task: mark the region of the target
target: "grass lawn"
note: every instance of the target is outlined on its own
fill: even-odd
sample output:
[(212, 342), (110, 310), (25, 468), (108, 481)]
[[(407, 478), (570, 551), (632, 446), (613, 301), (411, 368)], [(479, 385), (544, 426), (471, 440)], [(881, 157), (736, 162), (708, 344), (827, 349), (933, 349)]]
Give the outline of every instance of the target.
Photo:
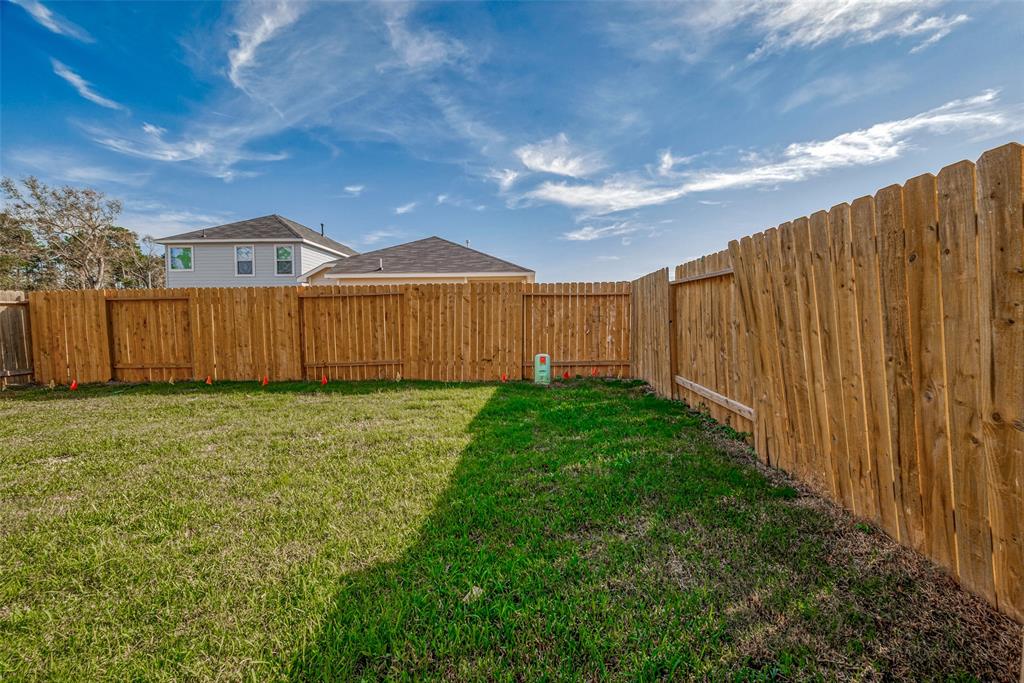
[(953, 586), (940, 572), (875, 531), (751, 464), (745, 448), (681, 405), (651, 397), (636, 384), (582, 381), (546, 389), (525, 385), (449, 385), (422, 383), (282, 384), (260, 389), (253, 384), (87, 387), (74, 393), (37, 389), (0, 393), (0, 679), (349, 680), (355, 678), (534, 679), (716, 679), (893, 678), (1014, 679), (1020, 663), (1020, 628)]

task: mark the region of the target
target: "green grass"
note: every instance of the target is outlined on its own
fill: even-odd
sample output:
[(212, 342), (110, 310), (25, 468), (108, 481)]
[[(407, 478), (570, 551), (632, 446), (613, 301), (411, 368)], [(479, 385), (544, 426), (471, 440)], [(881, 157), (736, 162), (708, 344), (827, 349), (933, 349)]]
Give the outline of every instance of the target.
[(993, 678), (1010, 677), (1018, 655), (1002, 621), (959, 591), (923, 563), (781, 481), (774, 483), (730, 451), (742, 450), (701, 417), (628, 383), (582, 382), (546, 389), (523, 385), (450, 385), (407, 383), (281, 384), (258, 390), (254, 384), (88, 387), (73, 393), (40, 389), (0, 393), (0, 679), (343, 680), (381, 677), (503, 680), (590, 679)]

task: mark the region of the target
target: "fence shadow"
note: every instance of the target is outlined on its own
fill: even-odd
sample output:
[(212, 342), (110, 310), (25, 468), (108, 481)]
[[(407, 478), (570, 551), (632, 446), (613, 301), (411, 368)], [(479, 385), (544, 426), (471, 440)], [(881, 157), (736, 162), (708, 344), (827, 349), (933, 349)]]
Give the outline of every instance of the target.
[[(997, 672), (1011, 652), (994, 651), (966, 616), (920, 588), (894, 545), (886, 546), (897, 560), (880, 559), (873, 538), (847, 524), (838, 532), (833, 515), (724, 454), (701, 418), (630, 383), (581, 382), (568, 389), (541, 390), (527, 385), (501, 385), (471, 423), (472, 439), (434, 512), (401, 559), (339, 577), (336, 597), (316, 632), (286, 666), (292, 681), (380, 678), (511, 679), (633, 677), (713, 677), (753, 671), (784, 673), (813, 661), (829, 670), (946, 671)], [(839, 549), (840, 533), (859, 534), (852, 547)], [(973, 609), (985, 606), (953, 589)], [(632, 399), (623, 400), (622, 383), (631, 386)], [(931, 614), (928, 624), (919, 625), (921, 613)]]

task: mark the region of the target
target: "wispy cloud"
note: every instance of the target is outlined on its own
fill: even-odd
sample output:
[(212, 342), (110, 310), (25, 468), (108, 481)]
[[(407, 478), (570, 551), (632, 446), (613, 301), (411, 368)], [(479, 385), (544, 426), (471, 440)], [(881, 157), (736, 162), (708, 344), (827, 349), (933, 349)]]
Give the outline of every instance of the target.
[[(263, 170), (246, 164), (286, 158), (286, 152), (267, 153), (261, 142), (280, 139), (282, 132), (300, 130), (317, 137), (401, 144), (413, 156), (459, 163), (472, 159), (482, 175), (490, 164), (480, 162), (481, 151), (504, 142), (502, 136), (483, 122), (477, 111), (455, 94), (449, 78), (434, 78), (430, 69), (448, 69), (447, 75), (464, 80), (471, 77), (477, 53), (437, 29), (425, 27), (409, 9), (388, 4), (251, 2), (234, 4), (225, 31), (235, 40), (229, 50), (213, 54), (208, 40), (196, 52), (197, 68), (207, 68), (206, 76), (224, 72), (233, 87), (219, 90), (201, 110), (171, 131), (160, 135), (94, 127), (89, 131), (97, 142), (120, 153), (169, 162), (184, 160), (199, 171), (227, 180), (254, 175)], [(442, 56), (436, 44), (444, 45)], [(493, 158), (508, 158), (496, 153)]]
[(394, 209), (394, 213), (397, 215), (402, 215), (407, 214), (413, 211), (417, 206), (418, 202), (415, 201), (399, 206)]
[(229, 213), (196, 211), (195, 210), (170, 207), (161, 202), (146, 200), (129, 200), (125, 202), (125, 209), (119, 220), (120, 224), (133, 230), (141, 235), (148, 235), (159, 238), (200, 228), (223, 224), (232, 220), (235, 216)]
[(513, 169), (492, 169), (487, 174), (489, 178), (497, 183), (501, 192), (507, 192), (515, 183), (520, 178), (521, 173)]
[(280, 31), (295, 22), (303, 11), (303, 3), (287, 0), (276, 2), (250, 2), (243, 12), (239, 13), (240, 21), (233, 32), (237, 42), (237, 46), (228, 52), (229, 67), (228, 72), (229, 79), (237, 87), (248, 92), (244, 79), (244, 72), (256, 62), (258, 49)]
[(446, 205), (461, 208), (471, 209), (477, 211), (483, 211), (487, 208), (485, 205), (473, 202), (463, 197), (450, 195), (446, 193), (436, 195), (436, 205)]
[(348, 185), (343, 188), (345, 196), (352, 197), (359, 197), (363, 193), (365, 189), (365, 185), (361, 184), (356, 184), (352, 185)]
[(51, 58), (51, 63), (55, 74), (73, 86), (81, 97), (103, 107), (115, 110), (125, 110), (126, 108), (119, 103), (100, 95), (93, 89), (92, 84), (87, 81), (64, 64), (56, 59)]
[(38, 23), (54, 33), (72, 38), (87, 43), (95, 42), (94, 38), (85, 30), (55, 13), (37, 0), (10, 0), (15, 4), (25, 9)]
[(411, 5), (393, 3), (385, 6), (386, 17), (385, 22), (388, 32), (391, 46), (397, 57), (406, 68), (419, 69), (434, 67), (458, 60), (466, 54), (466, 48), (461, 42), (430, 30), (422, 29), (415, 31), (409, 28), (407, 17), (411, 10)]
[(401, 231), (390, 229), (378, 229), (365, 234), (358, 239), (358, 243), (362, 245), (371, 246), (385, 240), (401, 237), (405, 234)]
[(39, 176), (46, 180), (55, 180), (91, 186), (114, 184), (129, 186), (141, 186), (149, 179), (149, 173), (115, 169), (83, 158), (60, 149), (43, 148), (28, 150), (24, 149), (14, 152), (4, 160), (6, 165), (22, 166), (26, 171)]
[(720, 43), (739, 38), (756, 41), (756, 47), (746, 55), (749, 62), (755, 62), (772, 55), (795, 49), (813, 49), (827, 44), (854, 45), (875, 43), (886, 39), (915, 41), (910, 51), (917, 52), (941, 40), (970, 18), (964, 13), (947, 14), (937, 11), (947, 0), (707, 0), (703, 2), (648, 5), (637, 19), (611, 21), (607, 28), (613, 41), (633, 51), (637, 56), (648, 59), (676, 58), (690, 65), (699, 62)]
[(157, 161), (178, 163), (183, 162), (196, 162), (209, 174), (227, 181), (255, 175), (254, 171), (239, 170), (234, 167), (239, 163), (246, 161), (276, 161), (288, 158), (286, 153), (259, 153), (246, 150), (244, 145), (247, 140), (246, 130), (232, 127), (210, 128), (205, 133), (205, 137), (182, 137), (176, 140), (165, 140), (165, 129), (146, 122), (142, 128), (144, 135), (140, 137), (132, 137), (130, 132), (121, 133), (97, 128), (87, 128), (96, 143), (117, 152), (134, 157)]
[(589, 224), (562, 234), (563, 239), (571, 241), (590, 241), (617, 236), (626, 236), (637, 232), (649, 226), (640, 225), (627, 220), (614, 222), (606, 225), (595, 225)]
[(906, 75), (888, 64), (885, 69), (873, 69), (859, 73), (835, 73), (809, 80), (802, 83), (781, 102), (780, 111), (784, 113), (814, 103), (827, 107), (837, 107), (862, 99), (897, 90), (906, 82)]
[(672, 155), (671, 150), (665, 150), (660, 153), (657, 171), (659, 176), (667, 177), (672, 175), (676, 166), (691, 163), (698, 155), (693, 155), (681, 157), (676, 157)]
[(845, 167), (870, 165), (898, 158), (910, 148), (912, 136), (919, 133), (946, 134), (959, 131), (988, 128), (991, 133), (1012, 123), (1007, 112), (995, 108), (999, 92), (990, 90), (974, 97), (951, 101), (941, 106), (908, 118), (876, 124), (868, 128), (845, 133), (828, 140), (794, 143), (784, 150), (779, 160), (728, 171), (708, 171), (697, 174), (684, 186), (687, 193), (801, 181), (824, 172)]
[(920, 41), (910, 51), (916, 52), (948, 35), (952, 29), (968, 20), (968, 15), (922, 14), (923, 9), (940, 4), (934, 1), (908, 0), (869, 0), (837, 2), (802, 0), (763, 0), (749, 3), (739, 18), (746, 14), (765, 35), (760, 45), (748, 57), (754, 61), (774, 52), (781, 52), (793, 48), (813, 48), (829, 42), (844, 42), (848, 44), (874, 43), (887, 38), (914, 38)]
[(554, 137), (537, 143), (525, 145), (516, 150), (516, 155), (528, 170), (578, 178), (587, 176), (601, 169), (604, 165), (599, 155), (594, 153), (584, 153), (573, 148), (565, 133), (560, 133)]
[[(998, 108), (998, 91), (990, 90), (974, 97), (956, 100), (908, 118), (879, 123), (867, 128), (844, 133), (827, 140), (792, 143), (778, 155), (754, 154), (746, 156), (746, 165), (726, 170), (705, 169), (688, 172), (683, 183), (668, 185), (643, 176), (621, 174), (593, 184), (570, 184), (566, 182), (546, 182), (527, 193), (527, 197), (560, 204), (597, 215), (671, 202), (689, 194), (797, 182), (835, 169), (875, 164), (896, 159), (910, 149), (915, 136), (923, 134), (941, 135), (954, 132), (984, 130), (989, 136), (1020, 126), (1021, 105)], [(594, 233), (581, 230), (574, 233), (584, 236), (569, 239), (583, 239)]]

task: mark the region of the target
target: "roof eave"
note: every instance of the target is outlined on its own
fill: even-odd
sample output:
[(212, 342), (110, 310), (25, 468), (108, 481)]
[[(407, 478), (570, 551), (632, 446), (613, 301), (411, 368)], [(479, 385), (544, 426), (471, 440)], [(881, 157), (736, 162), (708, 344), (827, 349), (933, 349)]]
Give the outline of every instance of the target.
[(333, 279), (376, 278), (382, 279), (392, 277), (412, 278), (419, 277), (508, 277), (515, 276), (524, 277), (535, 275), (535, 271), (528, 270), (520, 271), (502, 271), (498, 272), (478, 271), (396, 272), (388, 272), (376, 271), (345, 273), (326, 273), (324, 277)]
[(154, 240), (156, 243), (164, 245), (177, 244), (198, 244), (235, 243), (239, 244), (258, 243), (299, 243), (306, 244), (342, 257), (347, 258), (353, 255), (341, 251), (298, 236), (277, 238), (227, 238), (177, 237), (173, 236)]

